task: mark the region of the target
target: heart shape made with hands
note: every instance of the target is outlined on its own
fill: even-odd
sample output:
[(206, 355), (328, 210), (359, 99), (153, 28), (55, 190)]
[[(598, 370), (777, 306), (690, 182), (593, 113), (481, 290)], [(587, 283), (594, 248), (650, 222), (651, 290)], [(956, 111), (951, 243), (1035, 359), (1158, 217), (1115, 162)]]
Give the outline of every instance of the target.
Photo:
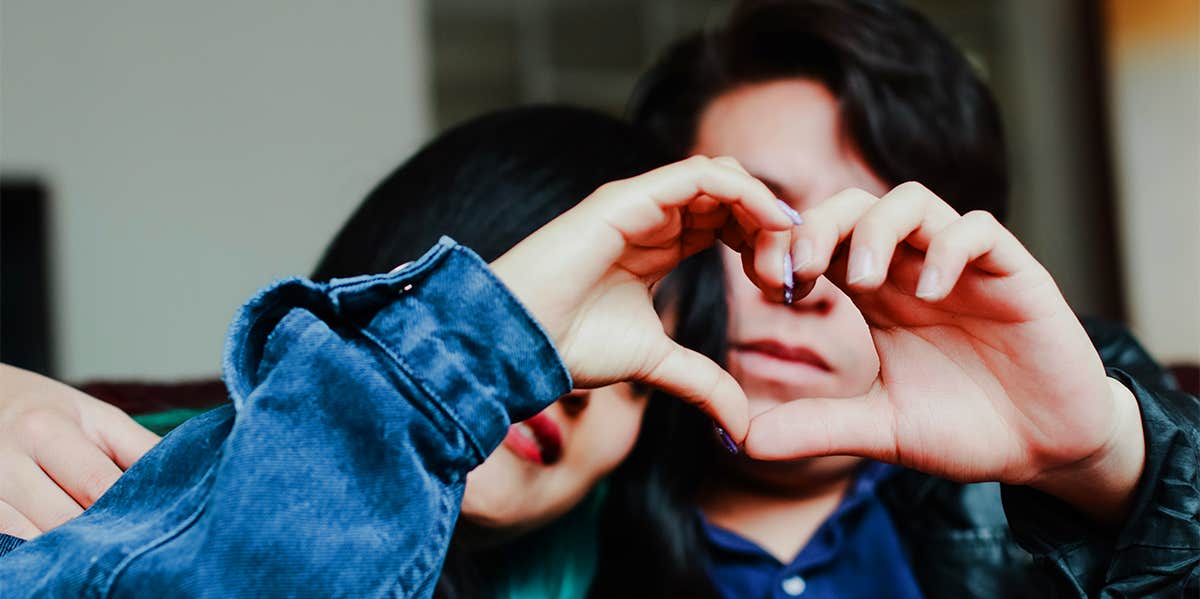
[(1114, 393), (1095, 349), (1049, 274), (1005, 227), (985, 211), (961, 215), (922, 185), (907, 182), (880, 198), (861, 190), (847, 190), (806, 211), (792, 238), (796, 280), (802, 290), (822, 275), (846, 292), (865, 318), (880, 362), (880, 372), (868, 391), (857, 396), (798, 398), (754, 417), (743, 449), (754, 459), (782, 460), (831, 455), (854, 455), (894, 463), (958, 481), (996, 480), (1016, 484), (1033, 484), (1052, 472), (1098, 457), (1139, 416)]
[[(806, 211), (799, 225), (768, 189), (732, 159), (696, 157), (604, 186), (493, 262), (493, 270), (546, 329), (579, 388), (632, 380), (662, 389), (693, 404), (724, 426), (752, 458), (782, 460), (829, 455), (856, 455), (894, 463), (960, 481), (992, 480), (1033, 486), (1072, 501), (1117, 508), (1135, 484), (1144, 459), (1140, 415), (1132, 394), (1108, 377), (1088, 337), (1048, 273), (1005, 227), (984, 211), (961, 215), (922, 185), (906, 182), (880, 198), (860, 190), (847, 190)], [(746, 274), (769, 298), (784, 299), (790, 286), (804, 293), (823, 275), (848, 294), (867, 321), (881, 369), (869, 391), (852, 397), (801, 398), (773, 408), (749, 422), (746, 396), (736, 380), (712, 361), (668, 338), (654, 309), (650, 288), (684, 259), (719, 240), (741, 254)]]

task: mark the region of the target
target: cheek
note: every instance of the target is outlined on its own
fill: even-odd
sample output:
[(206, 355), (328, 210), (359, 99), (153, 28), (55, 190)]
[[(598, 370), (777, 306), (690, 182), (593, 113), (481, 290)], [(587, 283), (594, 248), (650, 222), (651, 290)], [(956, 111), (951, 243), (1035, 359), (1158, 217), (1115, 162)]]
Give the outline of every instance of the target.
[(847, 392), (854, 394), (865, 392), (873, 382), (879, 370), (879, 360), (869, 328), (862, 314), (848, 297), (839, 290), (835, 289), (836, 305), (830, 317), (831, 332), (839, 341), (839, 350), (845, 354), (839, 362), (844, 371), (844, 382)]
[(745, 276), (738, 254), (727, 248), (722, 246), (723, 265), (725, 272), (725, 284), (729, 315), (729, 324), (731, 336), (736, 338), (739, 324), (749, 318), (754, 318), (756, 312), (764, 310), (766, 306), (762, 299), (761, 291)]
[(596, 398), (609, 404), (595, 406), (597, 412), (587, 414), (575, 431), (575, 437), (571, 444), (571, 461), (572, 470), (583, 484), (591, 484), (610, 473), (627, 457), (636, 442), (644, 409), (644, 401), (636, 403), (616, 398)]

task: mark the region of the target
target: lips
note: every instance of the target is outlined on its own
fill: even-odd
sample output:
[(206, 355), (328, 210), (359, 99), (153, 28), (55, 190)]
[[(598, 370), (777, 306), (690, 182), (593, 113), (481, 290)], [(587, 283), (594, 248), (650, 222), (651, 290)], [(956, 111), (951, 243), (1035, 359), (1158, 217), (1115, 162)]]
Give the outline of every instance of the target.
[(780, 360), (802, 364), (814, 367), (827, 372), (832, 370), (828, 363), (818, 354), (809, 348), (796, 346), (789, 346), (773, 340), (761, 340), (737, 345), (734, 348), (742, 352), (759, 353)]
[(524, 421), (511, 425), (503, 443), (508, 448), (520, 458), (542, 465), (552, 465), (560, 459), (562, 451), (562, 437), (558, 425), (548, 416), (543, 412)]

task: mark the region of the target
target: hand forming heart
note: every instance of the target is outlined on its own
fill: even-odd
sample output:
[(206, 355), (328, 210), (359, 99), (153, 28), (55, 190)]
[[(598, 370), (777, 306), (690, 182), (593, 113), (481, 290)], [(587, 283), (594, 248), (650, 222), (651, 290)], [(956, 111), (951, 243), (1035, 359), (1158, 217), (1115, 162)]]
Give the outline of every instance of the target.
[(905, 183), (879, 199), (861, 190), (847, 190), (808, 210), (793, 235), (793, 260), (802, 292), (823, 274), (846, 292), (864, 315), (880, 360), (880, 374), (866, 394), (848, 398), (800, 398), (759, 415), (752, 421), (745, 447), (749, 455), (761, 459), (787, 459), (836, 454), (857, 455), (895, 463), (959, 481), (991, 480), (1032, 486), (1058, 496), (1105, 520), (1119, 515), (1140, 474), (1144, 455), (1140, 414), (1131, 393), (1106, 375), (1096, 350), (1050, 276), (1013, 235), (985, 211), (961, 215), (919, 183)]

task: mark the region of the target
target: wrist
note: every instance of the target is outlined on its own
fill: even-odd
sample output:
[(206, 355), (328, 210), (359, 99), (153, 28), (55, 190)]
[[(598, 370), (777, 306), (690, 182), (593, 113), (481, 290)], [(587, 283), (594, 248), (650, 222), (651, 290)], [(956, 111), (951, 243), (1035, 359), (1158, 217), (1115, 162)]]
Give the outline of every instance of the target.
[(1145, 444), (1140, 411), (1132, 392), (1119, 381), (1108, 376), (1107, 381), (1115, 416), (1114, 433), (1101, 447), (1084, 458), (1046, 473), (1029, 486), (1062, 499), (1096, 520), (1112, 526), (1125, 518), (1142, 472), (1145, 460)]

